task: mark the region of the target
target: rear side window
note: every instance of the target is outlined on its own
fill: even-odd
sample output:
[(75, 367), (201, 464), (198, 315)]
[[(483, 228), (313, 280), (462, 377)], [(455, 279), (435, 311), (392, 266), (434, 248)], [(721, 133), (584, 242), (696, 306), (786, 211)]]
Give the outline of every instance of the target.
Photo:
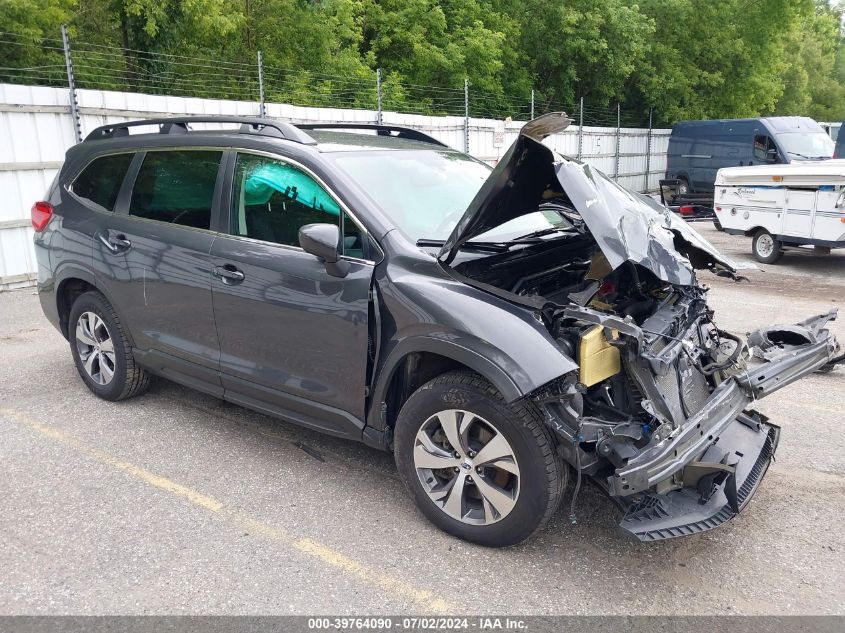
[(71, 185), (71, 190), (75, 195), (84, 200), (95, 204), (108, 211), (112, 211), (125, 176), (134, 154), (122, 154), (103, 156), (92, 161), (77, 177)]
[(148, 151), (134, 184), (130, 207), (130, 215), (170, 223), (209, 230), (215, 185), (222, 153), (218, 151)]

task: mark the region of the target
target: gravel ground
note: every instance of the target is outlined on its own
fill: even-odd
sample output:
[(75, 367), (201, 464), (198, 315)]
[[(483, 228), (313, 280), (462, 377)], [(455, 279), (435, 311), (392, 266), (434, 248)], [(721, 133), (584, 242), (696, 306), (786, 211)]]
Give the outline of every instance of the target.
[[(814, 375), (756, 404), (784, 429), (777, 458), (755, 497), (739, 518), (718, 529), (701, 535), (644, 546), (626, 541), (615, 532), (616, 511), (612, 503), (589, 485), (578, 499), (578, 524), (570, 527), (563, 508), (533, 541), (507, 550), (488, 550), (453, 539), (429, 525), (415, 509), (397, 478), (390, 455), (285, 424), (159, 379), (142, 397), (115, 404), (96, 400), (77, 377), (66, 342), (45, 320), (32, 289), (0, 294), (0, 497), (0, 614), (344, 613), (695, 614), (845, 614), (845, 477), (845, 440), (841, 430), (845, 369)], [(797, 321), (845, 301), (845, 254), (824, 255), (788, 253), (779, 265), (745, 269), (751, 284), (706, 277), (720, 326), (741, 333), (768, 323)], [(750, 240), (717, 233), (706, 223), (694, 226), (732, 257), (749, 263)], [(832, 325), (840, 340), (845, 341), (845, 319)]]

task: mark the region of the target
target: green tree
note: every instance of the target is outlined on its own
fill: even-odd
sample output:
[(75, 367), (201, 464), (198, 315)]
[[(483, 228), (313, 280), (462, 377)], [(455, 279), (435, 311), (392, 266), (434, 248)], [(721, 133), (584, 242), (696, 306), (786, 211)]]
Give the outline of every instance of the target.
[(842, 71), (845, 58), (841, 33), (842, 13), (840, 7), (832, 7), (827, 1), (817, 0), (811, 10), (805, 12), (801, 19), (795, 21), (787, 43), (788, 65), (783, 76), (784, 87), (783, 94), (778, 100), (774, 113), (790, 115), (807, 115), (822, 121), (841, 121), (845, 116), (845, 85)]
[[(13, 69), (27, 69), (18, 71), (0, 70), (0, 82), (17, 77), (32, 83), (51, 84), (61, 83), (65, 74), (63, 53), (58, 48), (59, 26), (71, 18), (77, 0), (0, 0), (0, 32), (5, 33), (0, 38), (0, 66)], [(45, 42), (45, 38), (56, 41)]]
[(630, 102), (643, 108), (653, 106), (661, 120), (670, 122), (685, 118), (707, 118), (753, 116), (774, 107), (783, 90), (783, 75), (787, 68), (786, 46), (792, 23), (807, 7), (809, 0), (723, 0), (719, 2), (692, 2), (688, 0), (640, 0), (639, 7), (655, 24), (655, 34), (645, 59), (634, 74), (628, 93)]
[(845, 56), (841, 9), (827, 0), (412, 0), (0, 0), (0, 42), (3, 69), (0, 80), (62, 84), (63, 60), (57, 41), (61, 23), (69, 24), (74, 43), (77, 75), (81, 86), (250, 99), (256, 98), (256, 52), (263, 51), (269, 99), (296, 103), (371, 108), (375, 103), (375, 70), (381, 68), (385, 107), (433, 113), (463, 112), (463, 78), (470, 80), (471, 114), (525, 116), (532, 88), (536, 95), (536, 111), (573, 107), (581, 95), (589, 108), (602, 108), (621, 100), (626, 111), (645, 114), (653, 107), (659, 124), (686, 118), (754, 116), (764, 113), (805, 114), (834, 121), (845, 117)]
[(547, 0), (500, 0), (501, 10), (515, 17), (520, 27), (519, 39), (515, 42), (521, 53), (511, 61), (518, 66), (507, 69), (518, 73), (521, 68), (528, 68), (539, 102), (546, 109), (574, 103), (582, 95), (593, 105), (605, 105), (621, 97), (627, 80), (645, 58), (655, 25), (634, 6), (629, 6), (622, 0), (568, 0), (564, 2), (551, 2)]

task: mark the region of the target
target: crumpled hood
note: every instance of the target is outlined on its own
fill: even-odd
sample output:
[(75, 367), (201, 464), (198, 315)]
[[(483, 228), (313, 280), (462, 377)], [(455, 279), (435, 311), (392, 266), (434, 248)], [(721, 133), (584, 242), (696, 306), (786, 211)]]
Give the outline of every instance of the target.
[(558, 155), (540, 143), (546, 136), (564, 130), (571, 122), (564, 113), (552, 113), (535, 119), (524, 126), (519, 136), (485, 182), (439, 253), (438, 259), (448, 266), (464, 243), (501, 224), (534, 211), (550, 191), (566, 193), (613, 269), (630, 260), (648, 269), (665, 282), (681, 285), (694, 285), (696, 269), (736, 270), (735, 264), (723, 256), (685, 222), (648, 197), (624, 189), (590, 166)]

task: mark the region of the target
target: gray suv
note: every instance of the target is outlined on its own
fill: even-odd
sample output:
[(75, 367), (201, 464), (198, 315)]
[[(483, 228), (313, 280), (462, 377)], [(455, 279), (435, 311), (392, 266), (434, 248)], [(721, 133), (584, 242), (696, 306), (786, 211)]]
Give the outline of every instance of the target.
[(530, 121), (495, 169), (412, 129), (369, 125), (294, 125), (265, 118), (176, 118), (102, 126), (73, 148), (45, 198), (32, 207), (42, 309), (67, 340), (81, 378), (98, 397), (114, 401), (140, 394), (153, 374), (292, 423), (393, 451), (399, 473), (423, 514), (448, 533), (488, 546), (507, 546), (531, 536), (557, 510), (571, 469), (579, 491), (582, 477), (590, 477), (623, 508), (622, 531), (644, 542), (695, 533), (717, 526), (740, 512), (758, 485), (777, 447), (779, 429), (748, 405), (804, 375), (839, 362), (837, 343), (824, 326), (835, 312), (799, 324), (756, 332), (752, 346), (717, 327), (695, 270), (735, 277), (735, 267), (684, 223), (648, 198), (630, 193), (587, 165), (554, 154), (540, 141), (569, 124), (560, 112)]

